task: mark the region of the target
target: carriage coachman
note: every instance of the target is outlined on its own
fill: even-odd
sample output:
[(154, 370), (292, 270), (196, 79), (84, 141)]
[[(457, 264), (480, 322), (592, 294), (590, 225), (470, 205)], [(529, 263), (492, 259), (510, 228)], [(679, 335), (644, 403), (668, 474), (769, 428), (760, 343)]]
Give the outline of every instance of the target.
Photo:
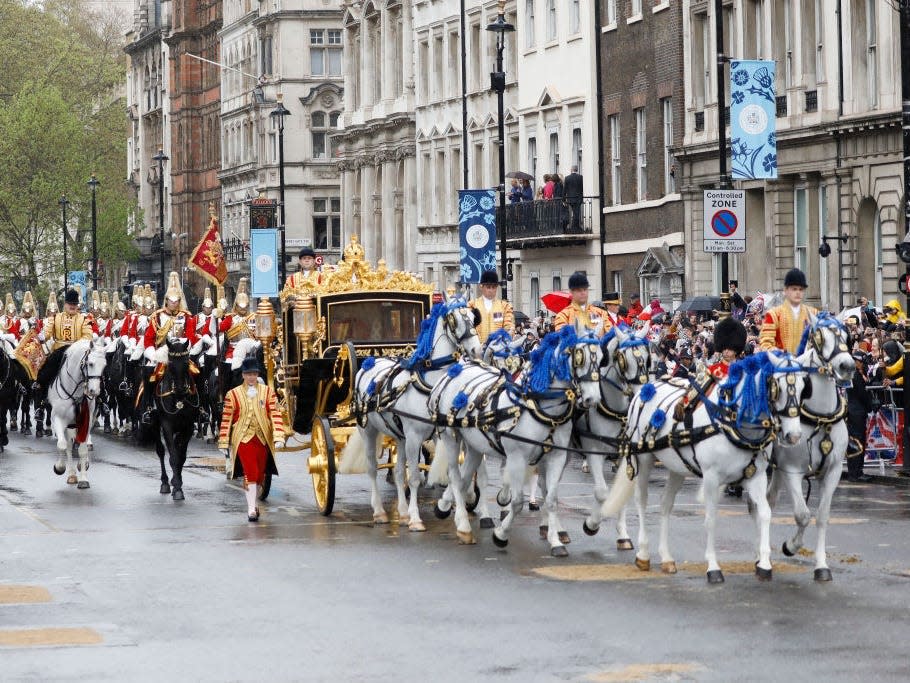
[[(343, 258), (334, 269), (324, 267), (319, 278), (302, 278), (298, 287), (290, 278), (280, 296), (283, 307), (283, 323), (281, 327), (281, 366), (276, 374), (276, 385), (282, 407), (292, 419), (294, 431), (310, 436), (310, 441), (289, 448), (297, 451), (310, 447), (308, 467), (312, 476), (317, 504), (323, 514), (330, 515), (334, 501), (335, 478), (341, 451), (356, 427), (351, 408), (354, 379), (360, 359), (378, 356), (406, 356), (412, 352), (422, 322), (430, 312), (434, 287), (411, 273), (389, 270), (381, 259), (375, 268), (367, 260), (356, 235), (352, 235)], [(391, 460), (384, 468), (393, 466)]]

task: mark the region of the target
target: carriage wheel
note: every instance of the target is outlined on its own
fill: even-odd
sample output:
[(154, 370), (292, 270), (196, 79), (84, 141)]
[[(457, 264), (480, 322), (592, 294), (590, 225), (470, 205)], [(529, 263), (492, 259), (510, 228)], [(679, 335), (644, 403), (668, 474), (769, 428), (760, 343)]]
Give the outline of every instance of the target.
[(314, 493), (317, 506), (322, 515), (327, 516), (331, 514), (334, 505), (336, 467), (334, 442), (332, 437), (328, 420), (323, 417), (317, 416), (312, 423), (310, 454), (308, 461), (308, 467), (313, 480)]
[(266, 500), (269, 494), (273, 476), (271, 472), (266, 472), (264, 476), (263, 483), (261, 487), (261, 491), (258, 497), (258, 500), (262, 501)]

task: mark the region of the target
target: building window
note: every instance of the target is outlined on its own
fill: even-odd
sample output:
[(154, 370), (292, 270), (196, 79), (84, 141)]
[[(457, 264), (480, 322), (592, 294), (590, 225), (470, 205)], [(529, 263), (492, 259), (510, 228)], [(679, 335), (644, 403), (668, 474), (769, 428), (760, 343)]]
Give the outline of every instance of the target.
[(552, 132), (549, 136), (549, 150), (550, 172), (554, 173), (558, 173), (560, 169), (559, 138), (558, 132)]
[(557, 36), (557, 23), (556, 4), (556, 0), (547, 0), (547, 40), (550, 41), (556, 40)]
[(877, 17), (876, 0), (866, 0), (866, 30), (867, 92), (869, 107), (874, 110), (878, 105), (878, 80), (877, 57)]
[(611, 271), (612, 287), (613, 291), (617, 292), (621, 298), (623, 294), (623, 270)]
[(429, 54), (429, 44), (426, 39), (418, 43), (418, 87), (420, 95), (425, 101), (429, 101), (430, 97), (428, 81), (428, 75), (430, 71)]
[(711, 90), (711, 74), (712, 62), (709, 25), (706, 13), (698, 13), (693, 15), (693, 37), (692, 46), (693, 52), (692, 56), (693, 98), (696, 109), (703, 109), (710, 96)]
[(337, 128), (339, 112), (326, 113), (317, 111), (312, 113), (310, 119), (310, 125), (312, 137), (313, 151), (312, 159), (321, 159), (323, 160), (333, 158), (336, 154), (336, 145), (330, 136), (331, 132)]
[(266, 36), (262, 38), (261, 37), (259, 46), (261, 75), (266, 76), (273, 74), (272, 51), (272, 36)]
[(607, 25), (610, 26), (615, 26), (617, 19), (616, 20), (617, 13), (616, 0), (607, 0), (607, 13), (606, 11)]
[(636, 132), (636, 165), (637, 199), (643, 202), (647, 197), (647, 151), (646, 147), (647, 143), (645, 111), (643, 107), (635, 110)]
[(574, 128), (572, 132), (572, 164), (576, 165), (581, 173), (582, 165), (582, 132), (580, 128)]
[(808, 275), (808, 215), (807, 192), (806, 188), (799, 188), (795, 190), (794, 203), (794, 266), (798, 268)]
[(541, 303), (540, 300), (540, 290), (539, 277), (533, 274), (530, 278), (530, 302), (532, 311), (539, 311)]
[(641, 17), (642, 13), (642, 4), (641, 0), (631, 0), (631, 17), (629, 18)]
[(619, 205), (622, 203), (621, 198), (621, 155), (620, 122), (618, 114), (609, 116), (609, 125), (611, 144), (611, 165), (612, 169), (611, 178), (611, 196), (613, 205)]
[(278, 150), (277, 117), (270, 116), (270, 131), (268, 135), (268, 143), (269, 149), (268, 154), (270, 163), (278, 163)]
[(764, 0), (748, 0), (744, 13), (744, 53), (748, 59), (762, 59), (763, 51), (764, 21)]
[(570, 34), (573, 35), (580, 33), (581, 16), (580, 5), (580, 0), (570, 0)]
[(319, 250), (340, 249), (341, 218), (340, 198), (313, 198), (313, 233), (315, 248)]
[(526, 0), (525, 17), (525, 46), (529, 48), (534, 46), (535, 42), (535, 4), (536, 0)]
[(311, 75), (334, 76), (342, 76), (342, 31), (338, 29), (310, 29), (310, 47)]
[(536, 137), (529, 137), (527, 142), (528, 146), (528, 172), (534, 177), (534, 181), (537, 182), (537, 154)]
[(676, 189), (675, 180), (675, 160), (672, 153), (673, 137), (673, 111), (671, 98), (665, 98), (661, 100), (661, 105), (663, 117), (664, 153), (664, 177), (665, 183), (664, 188), (665, 194), (670, 194), (675, 193)]
[(824, 73), (824, 16), (825, 18), (823, 0), (815, 0), (814, 7), (815, 43), (815, 62), (816, 84), (827, 80)]
[(552, 277), (552, 291), (557, 291), (562, 290), (562, 284), (561, 271), (554, 271)]

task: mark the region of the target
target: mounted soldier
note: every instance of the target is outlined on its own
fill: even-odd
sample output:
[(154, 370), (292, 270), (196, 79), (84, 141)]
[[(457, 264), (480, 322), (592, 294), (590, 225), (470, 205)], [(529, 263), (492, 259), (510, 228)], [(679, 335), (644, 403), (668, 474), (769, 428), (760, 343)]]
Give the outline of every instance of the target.
[(248, 278), (240, 278), (231, 313), (223, 316), (218, 330), (226, 335), (226, 347), (224, 355), (224, 362), (228, 367), (224, 368), (224, 379), (230, 380), (232, 372), (230, 365), (234, 355), (234, 350), (238, 342), (244, 339), (254, 338), (255, 326), (255, 315), (250, 310), (250, 300), (248, 292)]
[(218, 333), (218, 323), (210, 288), (206, 286), (201, 306), (201, 312), (195, 315), (195, 330), (197, 335), (204, 343), (206, 350), (206, 355), (210, 357), (207, 361), (212, 360), (217, 356), (216, 344), (214, 342), (215, 338)]
[(0, 338), (3, 342), (4, 349), (8, 355), (11, 355), (21, 337), (20, 321), (18, 316), (15, 302), (11, 293), (7, 293), (4, 314), (0, 316)]
[(478, 312), (481, 321), (476, 327), (481, 343), (485, 343), (492, 332), (504, 328), (510, 335), (515, 333), (514, 315), (512, 307), (508, 301), (497, 299), (496, 294), (499, 284), (499, 279), (495, 270), (487, 270), (482, 273), (479, 286), (480, 296), (469, 302), (468, 306)]
[(115, 294), (113, 298), (116, 300), (116, 305), (114, 309), (114, 317), (111, 330), (113, 337), (118, 338), (123, 335), (130, 318), (129, 312), (124, 302), (122, 300), (118, 300)]
[(558, 330), (567, 325), (574, 325), (577, 319), (585, 328), (592, 329), (600, 336), (606, 333), (612, 326), (606, 311), (588, 303), (589, 282), (585, 273), (577, 271), (570, 276), (568, 285), (570, 290), (572, 299), (570, 303), (557, 314), (554, 320), (554, 330)]
[(805, 328), (809, 325), (810, 317), (817, 314), (817, 310), (802, 303), (808, 285), (805, 274), (797, 268), (792, 268), (785, 276), (783, 293), (785, 300), (782, 304), (766, 311), (760, 333), (759, 340), (761, 350), (782, 349), (795, 355)]
[(20, 320), (20, 328), (21, 336), (23, 336), (29, 331), (34, 329), (39, 334), (43, 326), (43, 320), (38, 315), (37, 309), (35, 305), (32, 293), (30, 291), (26, 291), (23, 297), (22, 308)]
[[(70, 288), (65, 295), (63, 313), (53, 313), (49, 302), (47, 321), (37, 339), (50, 346), (51, 351), (38, 373), (33, 388), (34, 403), (37, 407), (36, 420), (39, 424), (43, 421), (43, 411), (49, 387), (56, 377), (62, 364), (66, 348), (77, 341), (84, 340), (92, 341), (92, 328), (87, 315), (79, 312), (79, 291)], [(52, 297), (55, 308), (56, 300)]]
[(113, 335), (112, 330), (114, 321), (111, 317), (110, 304), (109, 297), (107, 292), (102, 292), (96, 320), (93, 323), (93, 334), (106, 340), (110, 340)]

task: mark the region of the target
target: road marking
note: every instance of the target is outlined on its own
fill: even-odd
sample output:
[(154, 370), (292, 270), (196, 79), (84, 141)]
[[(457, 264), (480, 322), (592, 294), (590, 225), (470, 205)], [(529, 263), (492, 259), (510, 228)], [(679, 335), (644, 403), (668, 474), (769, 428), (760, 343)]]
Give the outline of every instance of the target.
[(89, 645), (94, 645), (102, 643), (103, 639), (100, 633), (93, 628), (75, 628), (8, 629), (0, 629), (0, 647), (11, 647), (15, 648), (28, 647), (43, 647)]
[(703, 666), (693, 663), (662, 663), (658, 664), (635, 664), (629, 665), (620, 670), (607, 671), (586, 675), (585, 680), (597, 683), (625, 683), (652, 680), (656, 678), (664, 679), (669, 676), (673, 676), (674, 681), (679, 674), (688, 674), (703, 670)]
[(52, 599), (51, 593), (45, 588), (40, 586), (26, 585), (0, 585), (0, 605), (9, 604), (17, 604), (40, 603), (50, 602)]
[[(620, 581), (665, 578), (670, 578), (659, 570), (659, 561), (652, 571), (643, 571), (631, 564), (563, 565), (532, 568), (531, 573), (539, 577), (561, 581), (592, 582), (597, 581)], [(725, 574), (734, 575), (746, 575), (754, 573), (754, 562), (745, 561), (721, 562), (721, 567)], [(803, 573), (809, 569), (801, 565), (778, 562), (772, 566), (775, 573)], [(703, 575), (707, 569), (706, 563), (693, 563), (683, 562), (678, 565), (679, 570), (688, 574)]]

